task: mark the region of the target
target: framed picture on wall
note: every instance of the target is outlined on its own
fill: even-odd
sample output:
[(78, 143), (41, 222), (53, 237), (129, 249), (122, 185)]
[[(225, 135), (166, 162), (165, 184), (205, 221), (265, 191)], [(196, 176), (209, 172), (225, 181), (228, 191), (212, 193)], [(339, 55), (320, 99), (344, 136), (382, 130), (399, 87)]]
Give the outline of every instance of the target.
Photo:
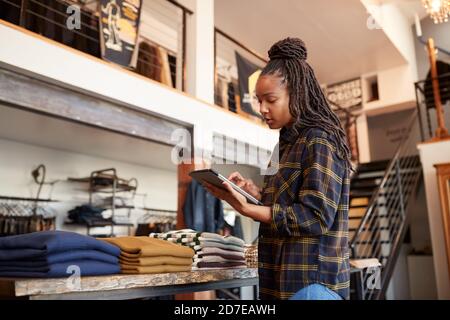
[(100, 33), (100, 46), (102, 59), (107, 60), (131, 69), (135, 67), (135, 59), (133, 59), (137, 43), (141, 9), (141, 0), (99, 0), (99, 9), (100, 17), (99, 21)]
[(238, 74), (238, 88), (239, 96), (236, 97), (237, 107), (237, 113), (242, 115), (248, 118), (251, 118), (257, 121), (263, 122), (263, 118), (259, 110), (259, 105), (255, 98), (255, 89), (257, 80), (262, 70), (262, 67), (258, 66), (241, 55), (237, 52), (235, 52)]
[(347, 135), (348, 141), (351, 151), (351, 156), (352, 160), (358, 162), (359, 158), (357, 132), (356, 119), (362, 109), (362, 95), (361, 78), (356, 78), (350, 80), (325, 86), (321, 86), (327, 98), (331, 105), (331, 107), (338, 116)]

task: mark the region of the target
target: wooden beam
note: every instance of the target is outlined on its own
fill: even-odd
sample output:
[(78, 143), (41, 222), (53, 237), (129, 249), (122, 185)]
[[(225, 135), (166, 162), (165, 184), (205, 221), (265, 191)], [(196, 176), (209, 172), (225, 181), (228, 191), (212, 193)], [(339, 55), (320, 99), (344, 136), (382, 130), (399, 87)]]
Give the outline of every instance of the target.
[(177, 129), (187, 129), (183, 125), (158, 117), (142, 110), (138, 110), (91, 95), (45, 82), (37, 79), (0, 68), (0, 102), (10, 107), (14, 107), (46, 115), (91, 126), (127, 135), (168, 145), (176, 144), (171, 139), (172, 132)]

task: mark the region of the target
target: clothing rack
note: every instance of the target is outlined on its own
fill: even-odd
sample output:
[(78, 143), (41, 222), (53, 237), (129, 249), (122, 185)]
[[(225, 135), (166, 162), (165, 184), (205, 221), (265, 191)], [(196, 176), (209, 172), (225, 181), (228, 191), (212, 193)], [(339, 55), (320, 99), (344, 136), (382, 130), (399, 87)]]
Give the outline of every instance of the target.
[(160, 218), (161, 220), (165, 219), (169, 221), (170, 222), (175, 222), (177, 217), (177, 211), (161, 209), (142, 207), (144, 208), (136, 208), (142, 210), (147, 211), (147, 213), (140, 218), (141, 223), (149, 220), (153, 220), (156, 218)]
[(141, 217), (138, 222), (138, 227), (136, 231), (136, 235), (144, 235), (146, 236), (152, 232), (165, 232), (176, 229), (177, 216), (177, 212), (172, 210), (160, 209), (143, 207), (141, 208), (137, 208), (148, 212)]
[(0, 196), (0, 236), (6, 236), (22, 234), (39, 231), (55, 230), (55, 224), (56, 216), (41, 206), (38, 206), (37, 203), (44, 203), (57, 202), (49, 199), (26, 198), (16, 197)]
[[(94, 206), (94, 194), (109, 194), (108, 201), (111, 204), (103, 204), (98, 207), (111, 210), (111, 218), (96, 222), (92, 225), (86, 224), (88, 236), (90, 233), (90, 228), (110, 226), (110, 232), (109, 236), (113, 237), (116, 236), (114, 232), (114, 227), (117, 226), (127, 227), (129, 236), (131, 233), (131, 229), (133, 226), (132, 222), (116, 221), (126, 216), (122, 215), (117, 215), (117, 209), (127, 209), (127, 218), (129, 219), (131, 214), (131, 210), (135, 209), (134, 200), (138, 186), (138, 182), (137, 178), (125, 179), (118, 177), (116, 168), (108, 168), (106, 169), (92, 171), (89, 177), (79, 178), (72, 178), (70, 176), (67, 180), (73, 182), (88, 183), (89, 201), (89, 206)], [(118, 195), (120, 193), (129, 193), (132, 195), (126, 199), (133, 201), (133, 205), (117, 205), (116, 200), (120, 198)], [(78, 224), (69, 221), (65, 224)]]

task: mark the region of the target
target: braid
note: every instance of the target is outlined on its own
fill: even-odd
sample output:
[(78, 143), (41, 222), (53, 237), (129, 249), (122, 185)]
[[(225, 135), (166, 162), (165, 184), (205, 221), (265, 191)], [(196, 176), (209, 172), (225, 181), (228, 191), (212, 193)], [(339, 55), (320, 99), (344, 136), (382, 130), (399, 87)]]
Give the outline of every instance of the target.
[(307, 57), (307, 52), (305, 44), (301, 39), (295, 38), (287, 38), (274, 44), (268, 52), (270, 60), (260, 75), (277, 75), (282, 77), (282, 83), (287, 83), (288, 87), (290, 100), (289, 107), (290, 112), (294, 120), (293, 128), (297, 134), (301, 127), (316, 127), (320, 126), (329, 134), (335, 137), (337, 145), (337, 154), (339, 158), (346, 161), (348, 168), (351, 168), (351, 152), (348, 146), (347, 141), (346, 134), (337, 115), (332, 111), (315, 76), (314, 71), (306, 61)]

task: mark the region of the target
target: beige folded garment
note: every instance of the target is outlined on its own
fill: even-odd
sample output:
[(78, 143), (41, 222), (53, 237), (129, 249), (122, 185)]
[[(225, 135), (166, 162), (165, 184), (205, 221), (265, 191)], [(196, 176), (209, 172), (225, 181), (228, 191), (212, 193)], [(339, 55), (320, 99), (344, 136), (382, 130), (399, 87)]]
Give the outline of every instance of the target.
[(98, 238), (102, 240), (117, 246), (121, 249), (121, 255), (126, 258), (156, 257), (159, 256), (168, 256), (192, 258), (195, 252), (191, 248), (159, 239), (142, 236), (143, 237), (127, 237), (105, 238)]
[(191, 265), (187, 266), (187, 265), (183, 266), (177, 265), (167, 265), (145, 266), (133, 266), (125, 265), (121, 264), (121, 272), (125, 274), (138, 274), (157, 273), (180, 272), (192, 271), (191, 270)]
[(167, 265), (191, 265), (194, 259), (190, 258), (168, 256), (149, 257), (133, 258), (129, 258), (120, 256), (120, 263), (125, 265), (136, 266), (144, 266)]

